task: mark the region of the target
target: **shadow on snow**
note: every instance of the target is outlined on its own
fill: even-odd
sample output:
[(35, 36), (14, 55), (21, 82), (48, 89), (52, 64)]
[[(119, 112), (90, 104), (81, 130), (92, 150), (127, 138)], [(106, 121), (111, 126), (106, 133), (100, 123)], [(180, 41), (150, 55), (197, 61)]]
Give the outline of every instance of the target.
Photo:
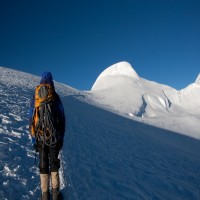
[(200, 199), (200, 178), (199, 174), (200, 164), (200, 141), (194, 139), (186, 136), (165, 130), (140, 123), (117, 115), (84, 102), (76, 99), (78, 96), (67, 96), (63, 98), (67, 121), (67, 132), (65, 138), (65, 144), (63, 150), (64, 158), (69, 167), (65, 172), (69, 183), (68, 192), (70, 199), (84, 200), (85, 199), (97, 199), (102, 200), (109, 199), (173, 199)]

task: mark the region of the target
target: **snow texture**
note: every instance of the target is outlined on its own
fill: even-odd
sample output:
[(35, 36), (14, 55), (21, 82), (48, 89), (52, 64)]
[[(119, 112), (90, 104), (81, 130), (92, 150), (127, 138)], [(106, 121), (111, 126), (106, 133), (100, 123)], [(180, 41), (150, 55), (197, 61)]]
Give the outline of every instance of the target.
[[(104, 108), (121, 115), (144, 123), (153, 125), (157, 127), (163, 128), (183, 134), (200, 139), (200, 122), (199, 124), (200, 116), (200, 85), (198, 81), (179, 91), (166, 85), (164, 85), (151, 81), (146, 80), (138, 76), (136, 72), (132, 68), (133, 73), (129, 77), (128, 75), (131, 70), (131, 65), (125, 62), (121, 62), (104, 70), (97, 79), (91, 90), (91, 94), (98, 103)], [(125, 72), (120, 74), (119, 65), (121, 69), (129, 69), (126, 74)]]
[[(127, 83), (136, 84), (141, 88), (133, 87), (133, 92), (142, 92), (138, 89), (143, 88), (143, 97), (137, 99), (138, 103), (143, 103), (137, 115), (132, 111), (125, 116), (123, 112), (118, 112), (108, 105), (102, 105), (96, 98), (96, 94), (79, 91), (63, 84), (55, 83), (56, 90), (61, 95), (65, 110), (67, 122), (67, 127), (63, 149), (60, 154), (61, 164), (60, 174), (61, 178), (61, 188), (64, 195), (68, 195), (68, 199), (73, 200), (125, 200), (153, 200), (183, 200), (200, 200), (200, 177), (199, 173), (200, 165), (200, 140), (147, 124), (155, 120), (154, 124), (164, 123), (167, 128), (171, 122), (177, 116), (182, 119), (182, 124), (191, 121), (190, 127), (196, 126), (198, 128), (195, 116), (191, 117), (188, 113), (183, 113), (181, 105), (184, 96), (198, 94), (195, 89), (196, 85), (189, 86), (186, 90), (178, 92), (166, 86), (161, 87), (164, 92), (160, 95), (160, 85), (140, 78), (134, 81), (128, 77)], [(0, 178), (1, 182), (0, 199), (5, 200), (9, 199), (20, 200), (34, 200), (39, 198), (40, 194), (38, 164), (38, 157), (34, 165), (35, 155), (31, 144), (28, 127), (28, 107), (35, 87), (39, 82), (40, 78), (26, 73), (0, 67), (0, 165)], [(145, 121), (141, 116), (147, 114), (147, 107), (156, 117), (145, 117), (152, 121)], [(173, 100), (181, 107), (172, 109)], [(181, 127), (174, 121), (174, 126), (181, 132)], [(145, 93), (147, 89), (155, 90), (147, 94)], [(121, 103), (122, 109), (129, 109)], [(178, 111), (183, 114), (176, 115)], [(160, 96), (151, 95), (155, 93)], [(164, 114), (160, 111), (166, 110)], [(116, 90), (114, 94), (118, 95)]]

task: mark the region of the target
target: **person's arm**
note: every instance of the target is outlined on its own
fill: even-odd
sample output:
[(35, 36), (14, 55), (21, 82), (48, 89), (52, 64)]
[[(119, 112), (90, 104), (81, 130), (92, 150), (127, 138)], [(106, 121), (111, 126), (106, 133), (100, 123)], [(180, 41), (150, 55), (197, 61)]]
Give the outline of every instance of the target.
[(65, 130), (66, 121), (64, 109), (63, 105), (59, 96), (56, 94), (57, 97), (56, 97), (58, 112), (59, 125), (58, 125), (60, 133), (60, 138), (63, 142), (64, 138)]
[(29, 114), (29, 131), (31, 136), (33, 147), (35, 148), (36, 142), (35, 135), (34, 137), (31, 131), (32, 121), (33, 123), (32, 119), (33, 121), (34, 108), (35, 100), (34, 96), (33, 96), (30, 103)]

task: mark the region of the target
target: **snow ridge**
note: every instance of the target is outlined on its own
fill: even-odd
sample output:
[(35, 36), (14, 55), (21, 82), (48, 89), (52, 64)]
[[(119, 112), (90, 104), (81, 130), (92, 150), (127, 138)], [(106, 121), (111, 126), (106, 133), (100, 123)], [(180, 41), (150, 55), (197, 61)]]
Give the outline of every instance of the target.
[[(160, 127), (164, 128), (194, 137), (199, 139), (200, 137), (199, 128), (200, 130), (200, 124), (198, 123), (200, 110), (200, 92), (199, 94), (200, 84), (193, 83), (180, 91), (166, 85), (164, 85), (151, 81), (146, 80), (138, 76), (138, 75), (128, 62), (120, 62), (109, 67), (102, 72), (98, 77), (91, 90), (94, 100), (106, 109), (121, 115), (127, 117)], [(195, 82), (199, 83), (200, 79), (200, 74)], [(195, 126), (191, 126), (191, 121), (195, 122)], [(184, 116), (184, 124), (183, 120), (182, 116)]]

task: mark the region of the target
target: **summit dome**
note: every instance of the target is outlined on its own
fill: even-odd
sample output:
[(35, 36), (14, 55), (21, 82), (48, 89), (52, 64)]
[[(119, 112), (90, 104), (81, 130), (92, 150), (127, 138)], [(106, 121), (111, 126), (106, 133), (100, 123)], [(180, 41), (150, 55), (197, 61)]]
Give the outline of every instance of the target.
[(139, 79), (139, 77), (135, 70), (132, 67), (128, 62), (120, 62), (118, 63), (117, 63), (107, 68), (99, 75), (94, 84), (92, 87), (92, 90), (96, 90), (96, 86), (98, 85), (99, 81), (108, 76), (125, 76), (136, 79)]

